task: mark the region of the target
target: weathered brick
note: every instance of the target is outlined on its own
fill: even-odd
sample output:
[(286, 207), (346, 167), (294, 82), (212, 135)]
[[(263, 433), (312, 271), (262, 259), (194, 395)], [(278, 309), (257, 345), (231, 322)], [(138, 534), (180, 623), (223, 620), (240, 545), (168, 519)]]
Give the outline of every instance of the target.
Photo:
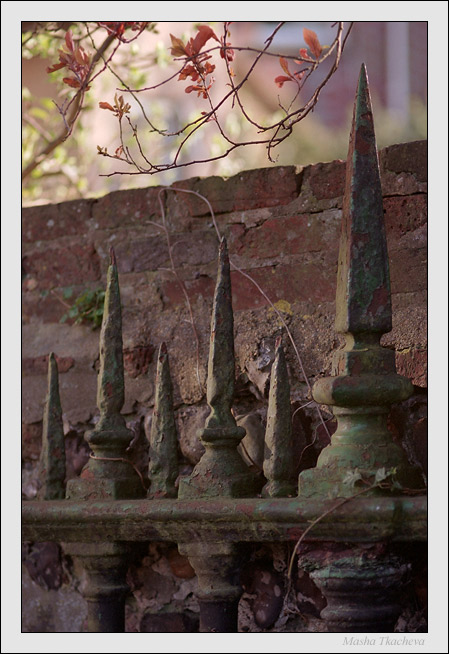
[(248, 230), (243, 234), (235, 229), (238, 225), (234, 225), (231, 234), (230, 251), (232, 256), (233, 249), (243, 254), (245, 258), (262, 260), (267, 258), (282, 261), (283, 256), (289, 256), (301, 253), (320, 251), (331, 245), (337, 247), (339, 235), (339, 220), (336, 220), (336, 215), (341, 213), (335, 210), (316, 214), (309, 214), (295, 215), (268, 219), (261, 226)]
[(86, 369), (91, 370), (93, 363), (98, 356), (99, 346), (99, 332), (92, 330), (88, 327), (79, 325), (70, 326), (66, 324), (43, 324), (39, 322), (24, 325), (22, 329), (22, 358), (35, 358), (47, 355), (52, 351), (59, 357), (71, 357), (76, 360), (77, 369), (83, 363)]
[(345, 185), (345, 181), (346, 161), (336, 160), (329, 163), (318, 163), (306, 168), (304, 172), (304, 180), (307, 179), (314, 195), (318, 200), (327, 199), (331, 199), (343, 196)]
[(40, 455), (42, 439), (42, 421), (32, 423), (22, 423), (22, 461), (36, 461), (39, 459)]
[(22, 237), (24, 242), (34, 242), (40, 240), (46, 241), (66, 236), (77, 235), (85, 233), (89, 229), (92, 200), (75, 200), (56, 204), (41, 205), (31, 207), (23, 208), (22, 213)]
[[(48, 355), (32, 358), (26, 358), (22, 359), (22, 374), (27, 375), (46, 374), (48, 370)], [(66, 372), (75, 365), (75, 360), (71, 357), (63, 357), (55, 356), (59, 373)]]
[(58, 323), (62, 316), (67, 312), (67, 308), (52, 294), (43, 296), (38, 292), (26, 293), (22, 293), (22, 323), (27, 324), (36, 319), (44, 323)]
[(118, 269), (119, 273), (140, 272), (150, 270), (154, 271), (162, 266), (166, 267), (169, 266), (169, 253), (166, 239), (162, 236), (156, 236), (146, 237), (142, 236), (140, 239), (122, 241), (114, 246)]
[(427, 181), (427, 140), (422, 140), (411, 142), (391, 145), (383, 149), (380, 153), (380, 163), (381, 171), (388, 170), (397, 173), (411, 173), (420, 181)]
[(144, 225), (147, 220), (155, 220), (159, 223), (161, 214), (159, 202), (159, 193), (162, 187), (150, 187), (144, 188), (112, 192), (94, 202), (92, 209), (92, 219), (94, 229), (113, 229), (128, 225)]
[[(273, 304), (282, 300), (292, 303), (298, 301), (324, 302), (333, 300), (335, 296), (335, 286), (336, 264), (335, 270), (317, 260), (312, 262), (307, 261), (293, 265), (280, 265), (272, 267), (255, 268), (245, 272), (250, 275)], [(233, 295), (233, 306), (235, 311), (257, 308), (268, 306), (268, 302), (251, 280), (237, 271), (231, 271)]]
[(390, 258), (390, 267), (391, 289), (392, 293), (399, 293), (423, 291), (427, 288), (427, 248), (418, 248), (414, 250), (400, 249), (390, 250), (389, 254)]
[[(297, 196), (297, 180), (295, 166), (281, 167), (267, 168), (245, 171), (228, 179), (224, 179), (219, 177), (197, 178), (176, 182), (175, 187), (198, 193), (207, 198), (215, 214), (229, 212), (256, 209), (262, 207), (271, 207), (287, 204)], [(211, 215), (207, 203), (199, 197), (191, 193), (173, 193), (167, 193), (167, 215), (171, 225), (188, 225), (191, 217)]]
[(427, 196), (422, 193), (417, 195), (398, 197), (388, 197), (383, 200), (386, 235), (389, 242), (395, 241), (408, 232), (413, 231), (427, 224)]
[[(97, 413), (96, 401), (97, 385), (97, 378), (95, 372), (87, 373), (78, 373), (73, 369), (59, 376), (59, 385), (62, 408), (67, 420), (73, 423), (86, 422)], [(45, 398), (47, 390), (47, 375), (33, 375), (22, 378), (22, 419), (24, 423), (33, 423), (42, 420)]]
[(190, 579), (195, 576), (195, 572), (189, 562), (187, 557), (181, 555), (176, 547), (170, 549), (167, 555), (168, 562), (171, 570), (175, 576), (179, 578), (186, 579)]
[(100, 280), (100, 264), (98, 255), (91, 243), (80, 243), (69, 246), (57, 246), (27, 254), (22, 260), (23, 272), (37, 280), (37, 288), (41, 290), (72, 285), (90, 281)]
[(139, 346), (141, 347), (127, 348), (123, 350), (123, 354), (124, 368), (126, 372), (130, 377), (135, 378), (146, 373), (152, 361), (155, 348), (152, 346)]
[(198, 266), (206, 264), (217, 259), (219, 245), (217, 236), (215, 231), (196, 231), (184, 234), (174, 234), (171, 239), (172, 247), (172, 254), (176, 266), (188, 265), (193, 266)]
[[(273, 303), (283, 300), (288, 302), (303, 301), (309, 301), (320, 302), (333, 300), (335, 295), (335, 281), (336, 267), (331, 269), (317, 260), (297, 263), (293, 265), (280, 265), (255, 268), (241, 272), (235, 270), (231, 271), (231, 275), (233, 295), (233, 307), (235, 311), (260, 308), (270, 304), (254, 283), (256, 283)], [(195, 302), (199, 296), (208, 297), (214, 296), (215, 280), (207, 276), (202, 276), (195, 280), (184, 282), (191, 302)], [(163, 292), (168, 302), (175, 304), (183, 304), (186, 300), (179, 283), (170, 281), (163, 284)], [(254, 282), (246, 276), (250, 275)]]
[(423, 387), (427, 387), (427, 351), (416, 348), (408, 348), (406, 351), (396, 352), (395, 358), (396, 362), (397, 372), (407, 378), (410, 379), (415, 386)]
[[(215, 285), (215, 280), (206, 275), (200, 275), (197, 279), (190, 281), (184, 281), (190, 300), (194, 302), (199, 296), (208, 297), (213, 297)], [(179, 281), (167, 281), (162, 284), (162, 291), (166, 300), (173, 305), (182, 304), (186, 302), (185, 296)]]

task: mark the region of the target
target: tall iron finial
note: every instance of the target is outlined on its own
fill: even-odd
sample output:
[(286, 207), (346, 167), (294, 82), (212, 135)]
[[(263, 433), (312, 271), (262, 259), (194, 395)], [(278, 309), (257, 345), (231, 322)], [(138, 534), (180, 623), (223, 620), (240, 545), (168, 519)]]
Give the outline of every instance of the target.
[(207, 401), (211, 410), (204, 429), (199, 432), (206, 451), (190, 476), (181, 479), (179, 495), (183, 497), (207, 496), (212, 497), (220, 495), (234, 497), (250, 495), (255, 492), (257, 481), (242, 459), (236, 448), (245, 434), (245, 429), (237, 425), (231, 410), (233, 398), (235, 370), (233, 320), (230, 267), (226, 239), (222, 238), (219, 248), (218, 273), (213, 304), (208, 365), (207, 394)]
[(228, 424), (235, 428), (236, 423), (231, 411), (234, 389), (235, 363), (234, 352), (233, 317), (229, 258), (226, 240), (222, 238), (219, 248), (219, 263), (211, 325), (211, 333), (208, 366), (207, 391), (207, 398), (211, 411), (205, 426), (211, 428), (217, 425), (222, 426)]
[(65, 498), (65, 479), (66, 471), (65, 448), (62, 417), (62, 412), (59, 391), (58, 371), (56, 359), (52, 351), (49, 356), (48, 363), (48, 388), (43, 419), (43, 427), (42, 446), (40, 460), (40, 488), (38, 494), (39, 499), (48, 500)]
[(342, 232), (340, 246), (337, 285), (336, 331), (342, 333), (378, 332), (383, 333), (392, 330), (389, 267), (383, 213), (383, 200), (370, 94), (365, 64), (361, 68), (355, 102), (346, 171), (346, 185), (343, 206)]
[(126, 422), (120, 412), (124, 403), (125, 396), (123, 354), (121, 305), (117, 266), (114, 252), (111, 247), (111, 258), (107, 273), (107, 282), (100, 339), (100, 366), (97, 385), (97, 405), (100, 411), (100, 417), (94, 429), (86, 434), (85, 438), (94, 453), (78, 480), (70, 480), (68, 487), (68, 496), (73, 497), (87, 497), (91, 498), (110, 497), (123, 499), (142, 495), (144, 489), (136, 472), (127, 460), (126, 449), (133, 437), (133, 432), (126, 427)]
[(265, 439), (266, 456), (264, 461), (263, 468), (267, 482), (262, 490), (262, 495), (272, 497), (286, 497), (296, 493), (296, 484), (293, 478), (294, 472), (294, 462), (292, 456), (293, 447), (290, 396), (290, 388), (286, 361), (282, 345), (282, 340), (280, 336), (275, 343), (276, 350), (275, 359), (272, 365)]
[(393, 442), (387, 427), (387, 418), (390, 404), (407, 398), (414, 392), (410, 381), (396, 374), (394, 351), (380, 347), (381, 335), (391, 330), (391, 303), (388, 260), (383, 214), (381, 183), (366, 68), (362, 65), (356, 94), (347, 164), (342, 227), (339, 256), (336, 307), (336, 330), (344, 336), (347, 345), (334, 354), (332, 376), (318, 380), (313, 389), (313, 397), (317, 403), (331, 405), (339, 423), (331, 443), (320, 455), (315, 469), (301, 472), (299, 479), (299, 495), (313, 495), (331, 492), (343, 496), (353, 493), (353, 488), (343, 481), (348, 472), (356, 471), (367, 481), (374, 479), (378, 470), (395, 470), (397, 480), (410, 486), (421, 483), (420, 477), (409, 464), (403, 450)]
[(166, 344), (162, 343), (159, 350), (155, 391), (155, 402), (150, 432), (149, 471), (150, 489), (147, 497), (156, 498), (165, 498), (176, 497), (177, 491), (175, 484), (178, 474), (177, 445), (177, 435), (173, 407), (173, 397), (168, 355)]

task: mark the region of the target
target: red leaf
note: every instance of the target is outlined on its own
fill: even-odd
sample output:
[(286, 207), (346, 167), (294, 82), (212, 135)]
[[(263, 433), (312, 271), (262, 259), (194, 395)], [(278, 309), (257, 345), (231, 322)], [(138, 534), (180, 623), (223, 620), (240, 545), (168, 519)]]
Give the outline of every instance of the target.
[(68, 51), (73, 51), (74, 49), (73, 36), (71, 30), (68, 30), (65, 36), (65, 40), (67, 47), (70, 50)]
[[(301, 58), (311, 61), (312, 60), (309, 55), (306, 49), (305, 48), (301, 48), (299, 52)], [(302, 63), (304, 62), (300, 61), (295, 60), (296, 63)]]
[(275, 82), (279, 88), (282, 88), (283, 84), (287, 81), (293, 81), (292, 78), (292, 77), (283, 76), (279, 76), (275, 78)]
[(303, 31), (303, 35), (304, 39), (310, 50), (317, 60), (319, 58), (322, 52), (322, 48), (318, 38), (315, 32), (304, 27)]
[(201, 49), (210, 38), (214, 38), (218, 43), (219, 40), (214, 32), (210, 26), (206, 25), (200, 25), (198, 28), (198, 32), (194, 39), (190, 41), (192, 46), (193, 54), (198, 54)]
[(69, 86), (75, 88), (79, 88), (80, 86), (80, 82), (74, 78), (63, 78), (63, 82)]
[(172, 44), (171, 53), (173, 57), (179, 57), (187, 55), (186, 50), (184, 43), (178, 38), (171, 34), (170, 35), (170, 36)]
[(284, 57), (280, 57), (279, 59), (281, 67), (288, 76), (291, 77), (291, 74), (288, 67), (288, 62)]
[(47, 73), (51, 73), (64, 67), (65, 67), (66, 64), (63, 62), (61, 62), (54, 65), (50, 67), (47, 67), (46, 71)]
[(83, 66), (89, 63), (89, 58), (82, 47), (77, 47), (74, 53), (75, 61), (76, 59), (77, 63)]
[(99, 102), (99, 107), (103, 109), (107, 109), (113, 112), (115, 112), (115, 109), (107, 102)]

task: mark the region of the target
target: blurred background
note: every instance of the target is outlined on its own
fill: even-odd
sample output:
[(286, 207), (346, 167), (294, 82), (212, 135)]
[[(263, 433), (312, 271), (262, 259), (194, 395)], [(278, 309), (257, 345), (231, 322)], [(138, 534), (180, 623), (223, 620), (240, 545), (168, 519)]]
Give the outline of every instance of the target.
[[(295, 127), (293, 134), (274, 151), (277, 165), (303, 165), (346, 158), (354, 95), (361, 64), (366, 63), (370, 83), (378, 147), (427, 138), (427, 22), (371, 22), (355, 22), (346, 44), (339, 69), (324, 88), (314, 111)], [(72, 137), (53, 151), (23, 183), (23, 205), (27, 205), (101, 196), (114, 190), (169, 184), (184, 178), (215, 175), (230, 176), (242, 170), (275, 165), (267, 159), (266, 146), (246, 146), (215, 162), (194, 165), (153, 175), (103, 175), (129, 170), (117, 161), (98, 156), (97, 144), (112, 153), (118, 146), (118, 122), (112, 113), (98, 108), (98, 101), (113, 103), (120, 82), (112, 73), (105, 72), (92, 85)], [(46, 68), (58, 61), (57, 50), (69, 25), (76, 36), (77, 23), (63, 24), (56, 40), (44, 34), (33, 34), (35, 23), (22, 22), (23, 57), (22, 62), (22, 111), (23, 167), (61, 130), (61, 117), (56, 109), (73, 90), (61, 83), (66, 71), (47, 75)], [(116, 73), (134, 88), (142, 88), (159, 83), (180, 68), (170, 53), (170, 32), (185, 42), (196, 33), (196, 23), (159, 22), (151, 31), (143, 33), (134, 43), (122, 47), (112, 61)], [(242, 93), (245, 109), (262, 124), (281, 115), (279, 104), (288, 105), (294, 95), (293, 85), (287, 83), (279, 89), (274, 82), (276, 76), (283, 74), (278, 57), (265, 57), (254, 70)], [(189, 82), (177, 82), (176, 76), (173, 81), (139, 97), (152, 121), (175, 131), (208, 107), (206, 100), (184, 91)], [(304, 46), (303, 27), (314, 30), (322, 45), (331, 45), (336, 30), (330, 22), (289, 22), (277, 33), (271, 52), (297, 56)], [(131, 104), (131, 119), (137, 125), (145, 147), (158, 162), (168, 161), (177, 144), (150, 134), (139, 107), (127, 93), (124, 99)], [(276, 27), (276, 22), (232, 22), (230, 40), (231, 44), (262, 48), (266, 39)], [(219, 156), (226, 147), (215, 126), (211, 125), (189, 141), (183, 160)], [(222, 121), (235, 139), (251, 138), (249, 126), (229, 104), (223, 107)], [(330, 61), (320, 66), (304, 87), (297, 102), (303, 104), (329, 70)], [(237, 81), (248, 71), (255, 54), (237, 52), (233, 66)], [(217, 57), (213, 92), (217, 98), (226, 91), (223, 61)], [(222, 32), (222, 23), (209, 23), (219, 36)], [(95, 42), (101, 43), (100, 35), (95, 34)]]

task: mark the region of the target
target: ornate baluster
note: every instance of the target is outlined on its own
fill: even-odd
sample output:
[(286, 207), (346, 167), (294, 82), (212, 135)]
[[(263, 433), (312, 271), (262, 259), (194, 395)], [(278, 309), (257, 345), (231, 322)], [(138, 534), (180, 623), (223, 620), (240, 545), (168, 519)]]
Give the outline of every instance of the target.
[(177, 490), (175, 484), (178, 474), (177, 445), (177, 435), (173, 409), (173, 397), (168, 354), (166, 344), (162, 343), (159, 351), (157, 367), (155, 401), (150, 434), (149, 470), (150, 488), (148, 492), (148, 498), (172, 498), (177, 496)]
[(48, 391), (44, 411), (42, 445), (39, 468), (40, 486), (37, 498), (45, 500), (63, 499), (65, 495), (65, 479), (66, 471), (65, 448), (61, 405), (59, 393), (58, 370), (54, 354), (50, 352), (48, 363)]
[[(200, 434), (206, 451), (190, 476), (180, 480), (179, 496), (183, 498), (244, 497), (254, 494), (260, 489), (260, 483), (243, 461), (237, 450), (237, 446), (245, 434), (245, 430), (237, 425), (231, 410), (233, 397), (235, 372), (233, 322), (230, 268), (226, 242), (224, 238), (220, 244), (218, 273), (213, 306), (208, 367), (207, 398), (211, 411)], [(188, 557), (198, 576), (200, 612), (200, 632), (237, 632), (238, 603), (242, 592), (238, 579), (239, 556), (236, 545), (221, 541), (213, 542), (203, 543), (179, 543), (179, 551)]]
[[(364, 64), (361, 70), (356, 97), (347, 166), (342, 230), (339, 255), (336, 309), (336, 330), (344, 336), (347, 345), (334, 355), (333, 376), (316, 381), (312, 394), (317, 403), (331, 405), (339, 423), (330, 446), (322, 451), (315, 469), (303, 471), (299, 477), (299, 497), (328, 496), (350, 497), (361, 489), (347, 482), (349, 473), (363, 478), (371, 495), (389, 492), (374, 486), (377, 470), (383, 475), (394, 468), (396, 480), (407, 486), (421, 485), (420, 475), (410, 466), (402, 449), (394, 443), (387, 427), (387, 418), (390, 405), (411, 396), (412, 386), (408, 380), (396, 374), (394, 352), (380, 347), (380, 336), (392, 329), (388, 258), (384, 225), (382, 195), (368, 81)], [(328, 606), (322, 612), (330, 631), (391, 631), (400, 608), (394, 597), (406, 567), (400, 560), (373, 547), (362, 548), (345, 546), (343, 554), (336, 548), (302, 557), (302, 565), (314, 571), (312, 576), (328, 600)]]
[(271, 375), (265, 441), (265, 447), (267, 451), (263, 467), (267, 482), (262, 490), (262, 495), (266, 497), (287, 497), (296, 493), (296, 484), (293, 478), (294, 474), (294, 462), (292, 456), (293, 447), (290, 399), (290, 388), (284, 352), (282, 347), (281, 338), (276, 341), (276, 353), (271, 371)]
[[(87, 433), (85, 437), (93, 452), (79, 479), (69, 480), (67, 487), (67, 498), (76, 500), (127, 499), (142, 497), (145, 493), (141, 480), (133, 466), (127, 459), (126, 450), (133, 436), (120, 412), (124, 402), (124, 382), (121, 309), (117, 267), (114, 253), (111, 248), (111, 260), (108, 270), (104, 312), (100, 337), (100, 368), (98, 379), (97, 403), (100, 410), (100, 418), (94, 430)], [(129, 562), (130, 546), (123, 542), (100, 543), (75, 543), (64, 546), (67, 553), (80, 559), (86, 576), (81, 588), (82, 592), (88, 603), (88, 628), (90, 632), (124, 632), (124, 610), (125, 596), (129, 589), (125, 579)]]

